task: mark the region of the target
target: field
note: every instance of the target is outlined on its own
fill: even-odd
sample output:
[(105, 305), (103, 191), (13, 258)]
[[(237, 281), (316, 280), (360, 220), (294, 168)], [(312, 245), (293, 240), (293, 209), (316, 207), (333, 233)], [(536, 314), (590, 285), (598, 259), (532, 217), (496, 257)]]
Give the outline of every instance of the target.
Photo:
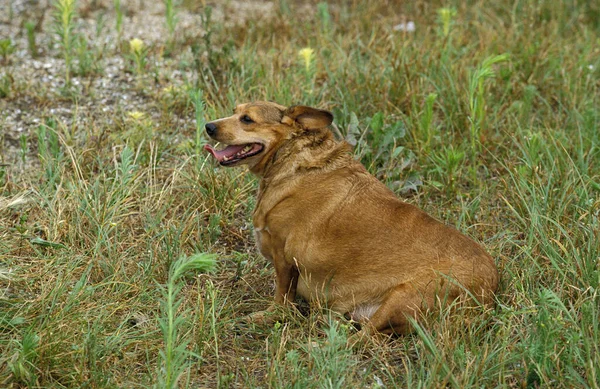
[[(49, 0), (37, 2), (9, 1), (0, 12), (0, 369), (0, 387), (11, 388), (230, 388), (525, 388), (600, 388), (600, 2), (571, 0), (501, 1), (240, 1)], [(424, 315), (412, 336), (374, 338), (351, 350), (345, 340), (356, 330), (347, 320), (302, 302), (274, 325), (245, 325), (244, 315), (267, 308), (274, 290), (273, 269), (253, 246), (251, 217), (258, 181), (242, 168), (220, 169), (203, 150), (205, 121), (229, 115), (236, 104), (258, 99), (315, 106), (334, 112), (336, 133), (354, 145), (357, 158), (400, 197), (480, 241), (495, 259), (502, 278), (495, 309), (450, 310)]]

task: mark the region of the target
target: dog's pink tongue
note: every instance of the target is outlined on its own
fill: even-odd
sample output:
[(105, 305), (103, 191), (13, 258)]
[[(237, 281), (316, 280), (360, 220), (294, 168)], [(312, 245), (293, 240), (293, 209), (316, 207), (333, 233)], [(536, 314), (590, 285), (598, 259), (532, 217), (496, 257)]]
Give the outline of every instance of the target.
[(244, 145), (228, 145), (225, 149), (221, 150), (217, 150), (210, 145), (204, 145), (204, 150), (210, 152), (214, 158), (216, 158), (220, 163), (226, 157), (231, 157), (236, 154), (246, 146)]

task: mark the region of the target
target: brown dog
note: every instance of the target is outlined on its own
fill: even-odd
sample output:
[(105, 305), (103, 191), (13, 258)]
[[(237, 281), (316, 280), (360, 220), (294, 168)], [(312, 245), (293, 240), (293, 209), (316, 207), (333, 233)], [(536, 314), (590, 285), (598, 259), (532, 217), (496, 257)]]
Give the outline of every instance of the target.
[(238, 105), (232, 116), (205, 124), (209, 137), (229, 146), (219, 151), (210, 146), (204, 146), (223, 166), (247, 165), (261, 179), (257, 202), (253, 215), (256, 240), (261, 253), (274, 264), (276, 275), (275, 304), (293, 303), (297, 293), (309, 301), (319, 300), (333, 310), (362, 323), (364, 328), (385, 333), (406, 333), (411, 331), (407, 317), (416, 317), (421, 311), (435, 307), (438, 301), (450, 302), (461, 296), (469, 296), (484, 304), (491, 304), (498, 281), (498, 274), (492, 258), (476, 243), (456, 230), (441, 223), (415, 207), (397, 199), (393, 192), (366, 171), (363, 165), (353, 159), (351, 147), (348, 143), (336, 141), (328, 128), (334, 118), (330, 112), (304, 106), (285, 107), (271, 102), (257, 102)]

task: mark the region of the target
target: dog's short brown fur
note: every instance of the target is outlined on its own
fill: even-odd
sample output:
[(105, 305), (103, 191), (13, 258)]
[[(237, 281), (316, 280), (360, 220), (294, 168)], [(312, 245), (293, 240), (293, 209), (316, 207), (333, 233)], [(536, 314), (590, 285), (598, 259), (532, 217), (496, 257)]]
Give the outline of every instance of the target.
[(221, 164), (228, 166), (247, 164), (252, 172), (260, 177), (260, 186), (253, 218), (256, 240), (261, 253), (274, 264), (276, 275), (275, 303), (282, 304), (293, 302), (297, 293), (310, 301), (318, 300), (326, 303), (329, 308), (362, 323), (367, 328), (385, 333), (408, 333), (410, 329), (408, 317), (415, 317), (422, 311), (436, 306), (437, 301), (452, 301), (458, 297), (469, 295), (485, 305), (491, 303), (498, 283), (498, 274), (492, 258), (475, 242), (458, 231), (439, 222), (414, 206), (401, 201), (383, 184), (367, 172), (363, 165), (353, 159), (351, 147), (348, 143), (336, 141), (328, 128), (334, 118), (329, 112), (303, 106), (285, 107), (271, 102), (256, 102), (237, 106), (233, 115), (207, 124), (207, 131), (212, 138), (229, 146), (221, 151), (205, 146)]

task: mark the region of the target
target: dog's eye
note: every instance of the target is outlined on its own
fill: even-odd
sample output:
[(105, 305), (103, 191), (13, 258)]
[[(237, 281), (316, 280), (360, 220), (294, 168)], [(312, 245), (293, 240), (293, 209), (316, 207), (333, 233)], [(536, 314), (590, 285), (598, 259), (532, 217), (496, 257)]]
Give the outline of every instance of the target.
[(255, 122), (247, 115), (245, 115), (241, 117), (240, 121), (246, 124), (250, 124)]

